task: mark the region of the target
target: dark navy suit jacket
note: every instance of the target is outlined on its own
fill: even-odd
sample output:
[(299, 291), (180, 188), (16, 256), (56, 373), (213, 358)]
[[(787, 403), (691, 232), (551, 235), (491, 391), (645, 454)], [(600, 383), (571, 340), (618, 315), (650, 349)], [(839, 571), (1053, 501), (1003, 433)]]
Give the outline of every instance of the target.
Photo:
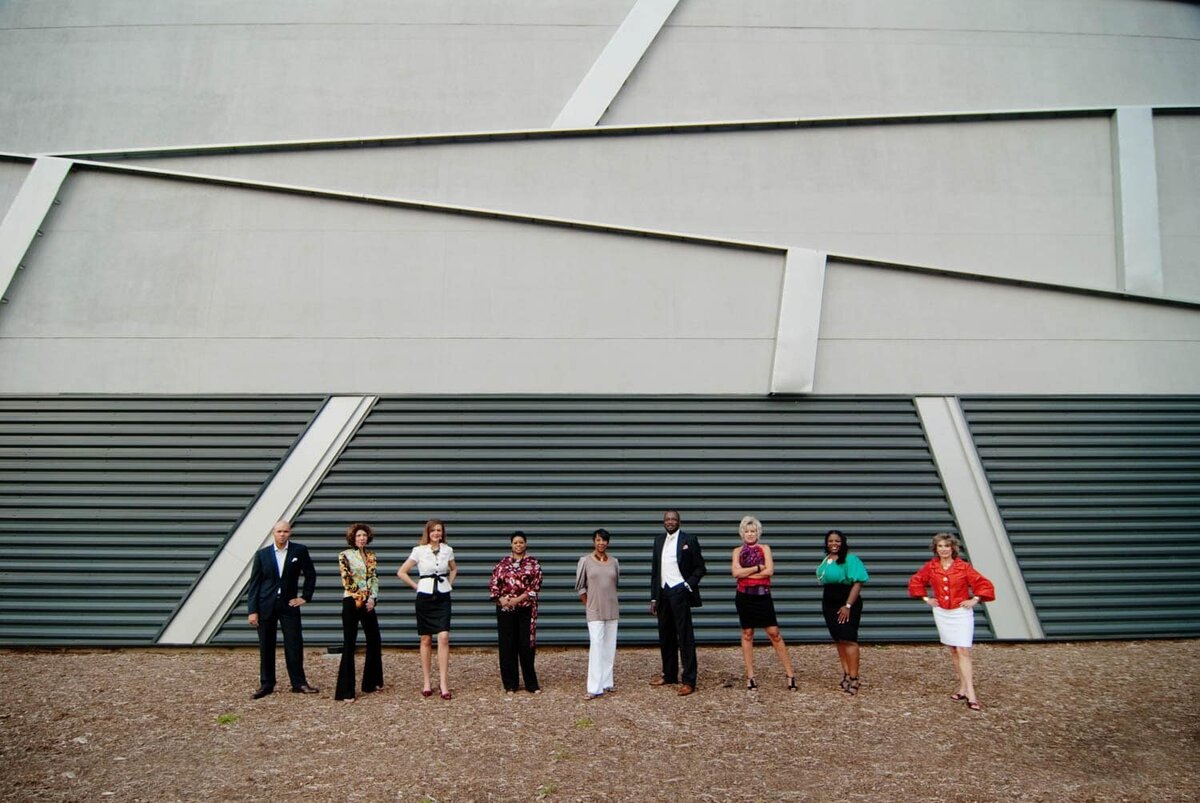
[[(681, 530), (678, 534), (676, 545), (676, 553), (680, 572), (691, 591), (689, 603), (691, 607), (698, 607), (702, 605), (699, 589), (700, 580), (707, 571), (698, 540)], [(652, 560), (651, 599), (658, 605), (662, 592), (661, 567), (661, 555), (667, 534), (663, 532), (658, 535), (655, 540)]]
[[(306, 546), (289, 540), (282, 577), (279, 573), (273, 543), (255, 553), (252, 565), (250, 581), (247, 592), (249, 613), (267, 617), (273, 613), (276, 599), (282, 597), (285, 601), (301, 596), (310, 603), (315, 589), (316, 579), (315, 568)], [(300, 574), (304, 575), (303, 590), (298, 592)]]

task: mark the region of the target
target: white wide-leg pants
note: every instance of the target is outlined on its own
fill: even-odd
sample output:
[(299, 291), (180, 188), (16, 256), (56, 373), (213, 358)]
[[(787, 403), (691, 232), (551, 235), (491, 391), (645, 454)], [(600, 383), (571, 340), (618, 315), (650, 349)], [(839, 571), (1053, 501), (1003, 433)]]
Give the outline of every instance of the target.
[(590, 641), (588, 668), (587, 689), (588, 694), (599, 694), (614, 687), (613, 672), (617, 638), (618, 620), (588, 621)]

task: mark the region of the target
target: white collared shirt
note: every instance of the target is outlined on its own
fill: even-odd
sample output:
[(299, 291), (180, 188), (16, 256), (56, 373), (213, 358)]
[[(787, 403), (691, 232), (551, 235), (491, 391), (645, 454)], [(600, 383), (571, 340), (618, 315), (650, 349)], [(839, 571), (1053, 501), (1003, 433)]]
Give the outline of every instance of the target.
[(436, 586), (438, 593), (447, 594), (452, 590), (449, 580), (450, 569), (449, 564), (455, 560), (453, 549), (448, 545), (443, 543), (436, 554), (429, 545), (419, 545), (414, 547), (409, 557), (415, 564), (418, 570), (418, 593), (434, 594), (436, 576)]
[(674, 587), (684, 583), (685, 581), (680, 571), (677, 556), (677, 547), (679, 535), (678, 530), (674, 533), (667, 534), (665, 539), (661, 557), (661, 578), (662, 586), (668, 588)]
[(275, 548), (275, 556), (279, 575), (282, 579), (286, 560), (287, 552), (287, 547), (286, 543), (282, 550)]

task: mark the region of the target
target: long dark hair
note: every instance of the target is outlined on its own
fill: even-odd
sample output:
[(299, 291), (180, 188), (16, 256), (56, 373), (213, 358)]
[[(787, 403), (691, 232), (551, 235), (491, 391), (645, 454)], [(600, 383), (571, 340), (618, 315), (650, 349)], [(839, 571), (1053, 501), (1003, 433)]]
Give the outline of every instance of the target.
[(836, 563), (840, 564), (844, 564), (849, 553), (848, 542), (845, 535), (839, 530), (831, 529), (825, 534), (825, 548), (827, 552), (827, 540), (830, 535), (838, 535), (841, 540), (837, 555)]

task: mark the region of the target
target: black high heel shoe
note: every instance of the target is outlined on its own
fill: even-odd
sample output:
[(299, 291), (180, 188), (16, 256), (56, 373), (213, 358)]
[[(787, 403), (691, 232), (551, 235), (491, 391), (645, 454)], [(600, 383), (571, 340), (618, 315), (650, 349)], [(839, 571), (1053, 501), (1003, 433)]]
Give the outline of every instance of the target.
[(754, 678), (748, 678), (746, 686), (746, 690), (757, 690), (758, 686)]
[(787, 684), (786, 688), (790, 691), (797, 691), (798, 689), (796, 684), (794, 675), (790, 675), (792, 676), (787, 676)]
[(853, 696), (857, 695), (861, 685), (859, 678), (855, 676), (848, 678), (848, 682), (845, 690), (848, 695)]
[(850, 676), (844, 672), (843, 677), (839, 684), (839, 686), (844, 692), (848, 692), (848, 689), (850, 680)]

